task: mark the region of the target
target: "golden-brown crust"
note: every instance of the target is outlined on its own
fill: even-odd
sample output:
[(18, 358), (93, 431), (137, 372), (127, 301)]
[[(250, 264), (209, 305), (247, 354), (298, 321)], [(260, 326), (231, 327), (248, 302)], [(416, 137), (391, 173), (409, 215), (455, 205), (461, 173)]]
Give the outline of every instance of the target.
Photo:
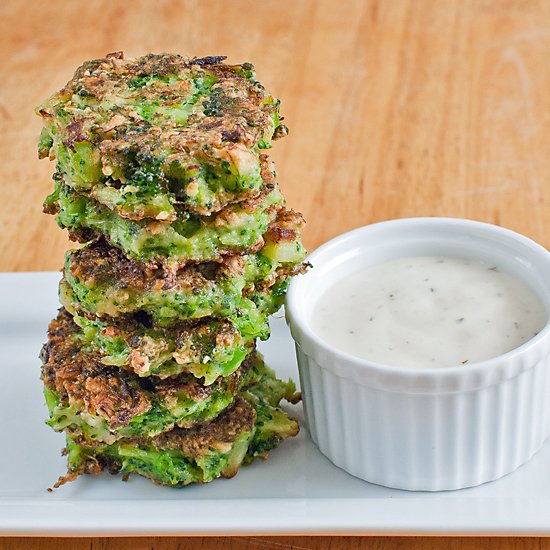
[(148, 54), (139, 58), (131, 59), (125, 59), (122, 51), (118, 51), (97, 59), (86, 62), (76, 70), (72, 78), (58, 94), (68, 98), (75, 93), (87, 92), (101, 99), (106, 95), (112, 93), (113, 89), (123, 89), (128, 87), (128, 82), (135, 78), (139, 78), (148, 75), (160, 75), (158, 76), (177, 74), (187, 71), (195, 66), (223, 76), (228, 77), (242, 67), (238, 65), (233, 66), (223, 64), (226, 56), (211, 56), (200, 58), (187, 58), (177, 54)]
[(216, 284), (221, 277), (235, 274), (242, 264), (232, 256), (227, 256), (220, 262), (211, 262), (199, 264), (189, 264), (179, 270), (174, 264), (168, 266), (151, 262), (147, 263), (127, 258), (122, 251), (100, 240), (92, 243), (90, 245), (70, 252), (70, 268), (71, 276), (89, 286), (94, 286), (99, 284), (110, 283), (120, 288), (131, 288), (138, 291), (144, 291), (166, 290), (176, 287), (190, 291), (197, 291)]
[(298, 240), (300, 235), (300, 230), (305, 222), (301, 213), (286, 209), (281, 209), (278, 213), (277, 218), (270, 225), (267, 232), (264, 236), (264, 239), (276, 243), (280, 243), (285, 241), (292, 242)]
[(66, 311), (61, 311), (58, 317), (50, 323), (47, 343), (44, 347), (42, 356), (44, 363), (42, 369), (42, 377), (45, 384), (55, 390), (62, 398), (66, 398), (69, 404), (84, 404), (89, 413), (103, 417), (112, 429), (128, 424), (133, 417), (147, 412), (151, 407), (151, 402), (146, 392), (126, 377), (120, 376), (100, 363), (97, 357), (82, 350), (78, 341), (71, 337), (78, 329)]
[[(104, 174), (108, 176), (130, 149), (142, 158), (161, 152), (169, 152), (168, 162), (178, 160), (185, 164), (192, 158), (207, 160), (228, 160), (243, 152), (242, 148), (251, 149), (262, 139), (286, 134), (281, 129), (277, 133), (271, 114), (277, 110), (277, 103), (253, 77), (253, 66), (247, 62), (241, 65), (225, 65), (223, 56), (211, 56), (198, 59), (172, 54), (150, 54), (134, 59), (125, 59), (122, 52), (87, 62), (77, 69), (72, 79), (37, 112), (45, 119), (51, 122), (59, 105), (63, 105), (64, 113), (72, 113), (73, 121), (62, 129), (64, 145), (74, 150), (74, 142), (85, 141), (99, 143)], [(177, 106), (193, 95), (193, 83), (196, 76), (213, 75), (216, 81), (207, 94), (197, 100), (199, 108), (190, 113), (184, 125), (165, 117), (159, 125), (146, 120), (135, 106), (141, 103), (154, 103), (160, 100), (164, 107)], [(139, 80), (148, 79), (148, 85), (141, 85)]]
[(176, 429), (151, 438), (151, 444), (159, 449), (174, 449), (181, 450), (185, 455), (196, 457), (208, 452), (212, 448), (222, 451), (228, 450), (229, 446), (240, 434), (253, 431), (256, 418), (256, 410), (244, 399), (237, 397), (231, 407), (225, 410), (218, 418), (207, 424), (199, 425), (189, 429)]

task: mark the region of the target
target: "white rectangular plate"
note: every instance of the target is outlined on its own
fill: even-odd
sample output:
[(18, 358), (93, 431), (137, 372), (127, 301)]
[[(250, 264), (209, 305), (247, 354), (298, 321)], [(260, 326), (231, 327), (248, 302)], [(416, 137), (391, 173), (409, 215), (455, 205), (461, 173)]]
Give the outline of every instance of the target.
[[(0, 535), (62, 535), (66, 536), (272, 534), (500, 534), (550, 535), (550, 442), (528, 464), (502, 479), (476, 488), (450, 492), (420, 493), (393, 490), (373, 485), (352, 477), (334, 466), (316, 449), (303, 425), (299, 436), (285, 442), (267, 460), (242, 469), (235, 478), (179, 489), (156, 486), (136, 476), (125, 482), (107, 474), (97, 477), (85, 476), (51, 493), (46, 491), (65, 470), (65, 459), (59, 455), (65, 439), (44, 424), (47, 412), (42, 394), (38, 353), (44, 340), (48, 323), (58, 309), (57, 294), (58, 273), (0, 274), (0, 408)], [(272, 320), (272, 338), (260, 346), (269, 364), (283, 377), (298, 379), (292, 342), (282, 316)], [(295, 414), (302, 420), (301, 407), (293, 407)]]

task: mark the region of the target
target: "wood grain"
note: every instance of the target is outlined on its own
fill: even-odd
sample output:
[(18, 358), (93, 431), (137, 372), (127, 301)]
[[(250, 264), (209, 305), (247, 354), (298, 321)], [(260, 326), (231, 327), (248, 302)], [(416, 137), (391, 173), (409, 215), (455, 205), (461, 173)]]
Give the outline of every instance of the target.
[[(52, 164), (36, 159), (36, 139), (41, 125), (32, 108), (65, 83), (81, 61), (121, 49), (131, 56), (151, 51), (174, 51), (196, 55), (225, 54), (234, 62), (254, 61), (260, 79), (282, 100), (282, 110), (292, 134), (273, 149), (281, 185), (291, 206), (302, 211), (309, 222), (303, 238), (310, 249), (343, 231), (372, 222), (397, 217), (431, 215), (475, 218), (513, 228), (550, 247), (550, 67), (550, 2), (541, 0), (348, 0), (289, 0), (175, 1), (165, 0), (36, 2), (32, 0), (11, 0), (0, 5), (0, 152), (5, 180), (0, 187), (0, 271), (59, 270), (68, 239), (51, 218), (41, 214), (41, 202), (51, 187)], [(204, 539), (0, 540), (0, 549), (27, 549), (256, 548), (373, 548), (391, 550), (406, 544), (411, 548), (518, 549), (549, 548), (547, 539), (252, 538), (248, 539)]]
[(431, 538), (421, 537), (263, 537), (228, 537), (194, 538), (154, 537), (156, 538), (107, 538), (103, 539), (83, 538), (66, 538), (34, 539), (14, 538), (0, 539), (0, 550), (168, 550), (386, 550), (453, 550), (550, 550), (550, 539), (516, 538), (486, 538), (474, 537), (470, 538), (458, 537), (451, 538), (435, 537)]

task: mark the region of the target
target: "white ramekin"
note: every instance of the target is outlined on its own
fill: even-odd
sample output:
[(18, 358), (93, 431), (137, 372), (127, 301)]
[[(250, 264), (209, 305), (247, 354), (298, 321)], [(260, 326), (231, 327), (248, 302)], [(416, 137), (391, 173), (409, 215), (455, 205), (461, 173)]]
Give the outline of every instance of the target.
[(401, 489), (435, 491), (474, 486), (500, 477), (514, 470), (538, 451), (550, 432), (550, 325), (522, 346), (499, 357), (470, 365), (438, 369), (418, 369), (390, 367), (358, 358), (337, 349), (320, 338), (311, 328), (312, 309), (320, 295), (336, 281), (365, 267), (398, 258), (422, 255), (454, 256), (489, 262), (517, 277), (532, 288), (550, 313), (550, 255), (547, 250), (525, 237), (497, 226), (468, 220), (447, 218), (413, 218), (393, 220), (363, 227), (340, 236), (320, 247), (308, 259), (313, 267), (307, 274), (293, 279), (287, 296), (286, 315), (295, 342), (307, 423), (314, 442), (333, 463), (353, 475), (373, 483)]

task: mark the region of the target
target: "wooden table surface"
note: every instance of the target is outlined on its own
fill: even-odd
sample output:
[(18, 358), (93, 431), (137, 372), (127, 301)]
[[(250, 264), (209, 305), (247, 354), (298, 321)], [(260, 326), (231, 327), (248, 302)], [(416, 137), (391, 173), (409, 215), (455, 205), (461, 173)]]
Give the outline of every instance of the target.
[[(253, 61), (262, 82), (282, 100), (282, 111), (292, 132), (271, 151), (289, 204), (302, 211), (309, 222), (303, 239), (310, 249), (346, 230), (380, 220), (410, 216), (453, 216), (485, 220), (516, 230), (550, 247), (550, 62), (550, 1), (435, 0), (323, 1), (306, 0), (144, 1), (54, 1), (12, 0), (0, 6), (0, 149), (4, 178), (0, 190), (0, 271), (59, 270), (68, 240), (51, 217), (41, 214), (41, 202), (51, 187), (52, 163), (37, 160), (35, 143), (41, 125), (32, 108), (64, 84), (81, 61), (121, 49), (129, 56), (150, 52), (174, 51), (193, 55), (226, 54), (231, 62)], [(453, 548), (519, 550), (550, 547), (550, 539), (370, 538), (257, 538), (50, 540), (0, 539), (0, 549), (62, 549), (86, 547), (96, 549), (189, 548), (216, 549), (259, 548), (340, 549), (369, 547), (388, 550), (407, 545), (414, 549)]]

